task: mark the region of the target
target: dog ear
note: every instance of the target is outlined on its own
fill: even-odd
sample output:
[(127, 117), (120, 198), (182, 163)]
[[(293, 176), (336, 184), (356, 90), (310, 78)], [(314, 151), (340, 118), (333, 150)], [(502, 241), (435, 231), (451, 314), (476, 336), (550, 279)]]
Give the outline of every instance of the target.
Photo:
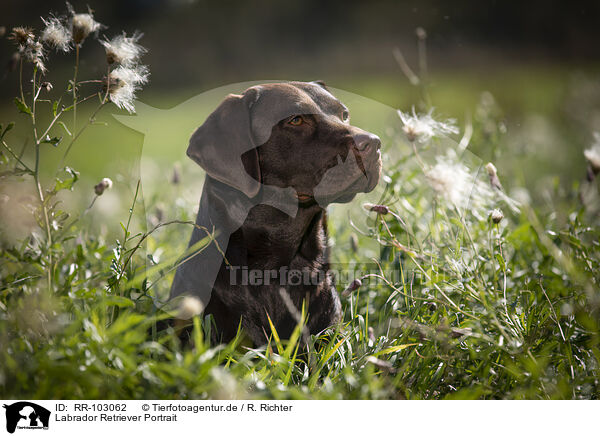
[(261, 178), (258, 153), (253, 138), (251, 127), (251, 108), (258, 98), (258, 88), (251, 88), (241, 95), (230, 94), (225, 99), (193, 134), (190, 140), (186, 154), (204, 169), (211, 177), (240, 191), (251, 198), (257, 195), (260, 190), (260, 182)]
[(325, 90), (329, 92), (331, 92), (330, 91), (324, 81), (320, 80), (317, 80), (310, 82), (316, 84), (320, 86)]

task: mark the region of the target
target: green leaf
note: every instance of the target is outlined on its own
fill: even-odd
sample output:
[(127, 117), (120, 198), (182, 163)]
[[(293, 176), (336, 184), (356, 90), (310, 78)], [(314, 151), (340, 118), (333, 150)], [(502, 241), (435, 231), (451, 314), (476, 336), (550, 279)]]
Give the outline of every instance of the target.
[(394, 353), (412, 346), (416, 346), (420, 344), (418, 343), (410, 343), (408, 344), (403, 344), (395, 346), (389, 347), (378, 352), (373, 354), (375, 357), (386, 354)]
[(271, 330), (272, 335), (278, 350), (278, 354), (282, 354), (284, 349), (283, 348), (282, 344), (276, 329), (270, 318), (268, 313), (267, 312), (267, 317)]
[(61, 126), (66, 132), (69, 136), (73, 136), (72, 135), (70, 131), (67, 127), (65, 123), (61, 121), (58, 121), (57, 124)]
[(339, 348), (342, 344), (348, 340), (348, 336), (344, 337), (333, 346), (325, 355), (321, 357), (320, 366), (324, 365), (333, 355)]
[(506, 270), (506, 266), (505, 262), (503, 258), (499, 253), (495, 253), (495, 257), (499, 264), (502, 271), (504, 271)]
[(78, 181), (79, 177), (79, 173), (70, 167), (66, 166), (63, 170), (63, 172), (67, 173), (69, 177), (63, 180), (62, 178), (56, 177), (56, 183), (54, 189), (55, 193), (61, 190), (69, 189), (67, 190), (72, 190), (73, 185)]
[(32, 115), (32, 111), (31, 110), (24, 101), (17, 97), (15, 97), (14, 101), (17, 108), (21, 113)]
[(55, 147), (62, 141), (62, 137), (51, 137), (48, 135), (47, 134), (45, 138), (41, 140), (41, 143), (47, 143), (51, 144)]
[(121, 308), (131, 307), (135, 307), (134, 303), (131, 299), (115, 295), (108, 295), (103, 298), (101, 302), (107, 306), (115, 306)]
[(14, 122), (10, 122), (4, 130), (2, 132), (2, 125), (0, 125), (0, 139), (3, 139), (7, 132), (11, 130), (14, 126), (15, 125)]

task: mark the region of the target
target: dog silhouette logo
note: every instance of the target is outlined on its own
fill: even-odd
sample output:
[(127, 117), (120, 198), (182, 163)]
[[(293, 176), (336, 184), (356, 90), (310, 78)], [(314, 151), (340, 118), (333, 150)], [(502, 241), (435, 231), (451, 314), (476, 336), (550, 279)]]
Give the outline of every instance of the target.
[(9, 433), (14, 433), (17, 428), (22, 429), (48, 429), (51, 412), (43, 407), (31, 402), (22, 401), (8, 405), (4, 405), (6, 416), (6, 428)]

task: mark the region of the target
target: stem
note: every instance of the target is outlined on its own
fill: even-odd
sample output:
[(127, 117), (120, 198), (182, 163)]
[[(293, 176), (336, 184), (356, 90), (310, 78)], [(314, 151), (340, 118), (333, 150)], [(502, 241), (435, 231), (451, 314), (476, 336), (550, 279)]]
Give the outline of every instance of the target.
[[(503, 294), (504, 306), (505, 314), (510, 324), (513, 325), (512, 319), (509, 315), (507, 307), (507, 279), (506, 266), (502, 267), (503, 275)], [(500, 239), (499, 226), (500, 225), (496, 224), (496, 229), (498, 240), (499, 253), (505, 264), (506, 262), (503, 254), (502, 243)]]
[(426, 36), (424, 35), (418, 38), (418, 54), (419, 68), (420, 78), (422, 82), (427, 82), (427, 59), (426, 40)]
[[(129, 229), (135, 206), (138, 197), (140, 184), (141, 180), (139, 178), (138, 180), (132, 204), (129, 210), (129, 214), (127, 223), (124, 228), (124, 232), (123, 243), (121, 248), (121, 252), (119, 256), (119, 262), (122, 262), (122, 258), (126, 252), (126, 245), (128, 241)], [(120, 287), (120, 282), (124, 274), (129, 261), (135, 252), (135, 249), (129, 257), (126, 262), (122, 263), (120, 270), (119, 275), (116, 282), (115, 287), (119, 287), (119, 296), (122, 297), (123, 293)], [(118, 309), (113, 305), (111, 316), (111, 324), (115, 320), (118, 313)]]
[(79, 59), (79, 52), (80, 48), (79, 44), (75, 44), (76, 54), (73, 83), (72, 84), (73, 90), (72, 88), (73, 94), (73, 131), (77, 130), (76, 129), (76, 125), (77, 117), (76, 119), (77, 105), (77, 95), (76, 91)]
[(42, 139), (46, 137), (50, 130), (61, 115), (63, 111), (62, 108), (53, 119), (46, 130), (44, 132), (40, 137)]
[(23, 70), (23, 61), (22, 57), (20, 57), (19, 76), (19, 86), (21, 98), (22, 101), (24, 101), (24, 96), (22, 80)]
[(23, 158), (24, 155), (28, 144), (28, 139), (26, 138), (19, 154), (19, 159)]
[(411, 142), (415, 156), (419, 165), (424, 173), (426, 173), (426, 168), (427, 168), (425, 164), (421, 159), (416, 146), (415, 141), (411, 141)]
[(539, 281), (539, 285), (550, 306), (552, 312), (554, 316), (553, 317), (559, 329), (560, 334), (564, 342), (567, 343), (564, 333), (560, 324), (560, 322), (556, 311), (555, 310), (551, 300), (549, 298), (543, 286), (542, 282), (542, 278), (540, 277)]
[[(36, 103), (38, 95), (38, 92), (36, 92), (36, 81), (37, 69), (35, 66), (34, 68), (32, 86), (33, 86), (32, 93), (32, 115), (31, 113), (33, 127), (34, 139), (36, 145), (40, 145), (39, 144), (37, 133), (36, 120), (35, 115), (36, 107)], [(37, 172), (37, 166), (36, 168), (36, 174)]]
[(30, 168), (21, 160), (19, 156), (17, 156), (4, 140), (2, 140), (2, 144), (7, 151), (11, 154), (16, 161), (24, 167), (24, 169), (32, 173), (33, 175), (34, 171)]
[(32, 102), (32, 122), (35, 145), (35, 156), (34, 179), (36, 186), (41, 209), (44, 217), (47, 240), (47, 253), (48, 257), (47, 278), (49, 292), (52, 290), (52, 283), (53, 261), (51, 250), (52, 244), (52, 237), (49, 217), (42, 188), (39, 177), (40, 149), (40, 141), (37, 134), (36, 115), (36, 101), (40, 91), (36, 89), (37, 85), (36, 81), (37, 69), (38, 68), (34, 67), (33, 77)]
[(425, 32), (417, 36), (419, 68), (419, 74), (422, 96), (423, 100), (428, 108), (431, 108), (432, 104), (430, 96), (428, 92), (428, 78), (427, 59), (426, 40), (427, 36)]
[(101, 83), (104, 81), (97, 79), (92, 80), (81, 81), (77, 84), (81, 84), (96, 83)]
[(420, 84), (420, 80), (418, 76), (414, 73), (406, 61), (400, 49), (396, 48), (393, 51), (394, 57), (402, 71), (409, 81), (413, 86), (417, 86)]

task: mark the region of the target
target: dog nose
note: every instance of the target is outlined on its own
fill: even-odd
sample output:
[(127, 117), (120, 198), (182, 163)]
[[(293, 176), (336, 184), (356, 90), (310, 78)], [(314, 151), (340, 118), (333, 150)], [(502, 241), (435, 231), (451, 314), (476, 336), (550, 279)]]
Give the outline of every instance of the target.
[(378, 136), (371, 133), (361, 133), (353, 137), (354, 142), (354, 146), (357, 150), (361, 152), (366, 150), (372, 148), (379, 150), (381, 147), (381, 142)]

